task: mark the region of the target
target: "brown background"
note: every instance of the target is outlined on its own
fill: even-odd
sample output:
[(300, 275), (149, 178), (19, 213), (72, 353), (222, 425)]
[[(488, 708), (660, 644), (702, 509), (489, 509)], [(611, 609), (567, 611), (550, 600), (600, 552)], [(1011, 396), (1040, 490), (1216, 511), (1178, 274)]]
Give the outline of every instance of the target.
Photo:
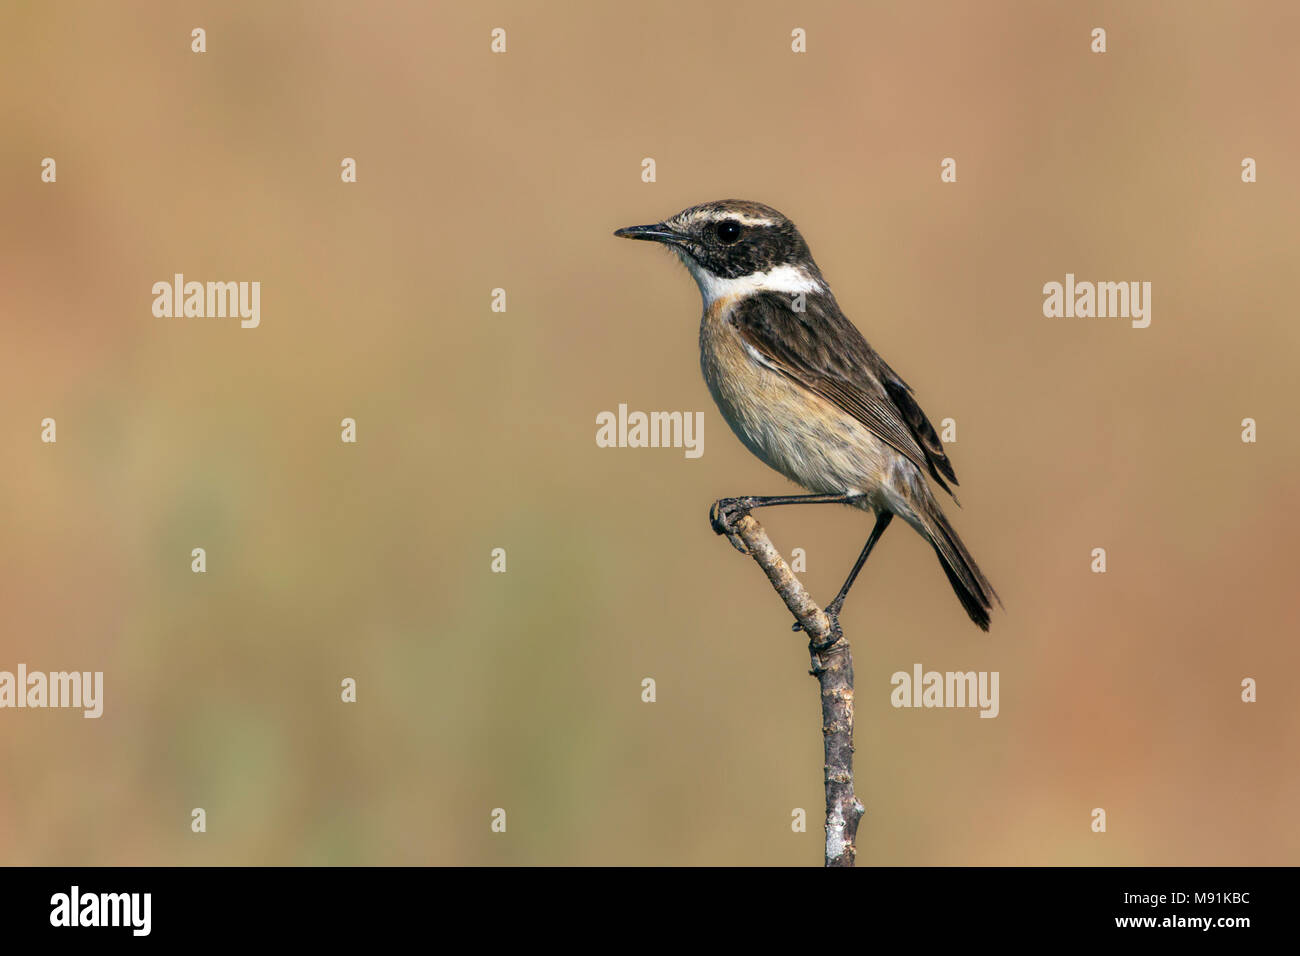
[[(819, 863), (822, 762), (816, 696), (803, 644), (756, 568), (711, 534), (705, 512), (715, 497), (790, 489), (741, 447), (716, 414), (697, 369), (698, 295), (685, 272), (661, 251), (612, 239), (610, 231), (727, 195), (767, 201), (797, 220), (850, 317), (912, 386), (932, 419), (957, 419), (958, 528), (1007, 603), (986, 637), (968, 623), (927, 546), (902, 525), (885, 537), (844, 613), (857, 658), (862, 861), (898, 864), (1283, 864), (1300, 858), (1296, 614), (1296, 397), (1297, 7), (1293, 4), (631, 4), (81, 3), (8, 3), (0, 16), (0, 306), (4, 322), (0, 393), (0, 668), (104, 670), (106, 714), (0, 710), (0, 861), (7, 863)], [(807, 507), (763, 516), (779, 548), (805, 547), (813, 594), (829, 599), (867, 535), (866, 515)], [(1001, 671), (1001, 715), (891, 709), (889, 675), (912, 667)], [(150, 285), (178, 271), (195, 280), (261, 280), (262, 324), (152, 317)], [(595, 447), (595, 414), (623, 403), (640, 410), (705, 410), (705, 454)], [(1069, 272), (1081, 279), (1152, 282), (1153, 322), (1043, 318), (1041, 286)], [(1091, 27), (1108, 28), (1110, 53), (1089, 53)], [(359, 183), (339, 183), (341, 157), (358, 159)], [(359, 444), (339, 443), (342, 417), (358, 419)], [(358, 679), (359, 703), (338, 702), (342, 677)], [(508, 54), (488, 52), (493, 26), (508, 29)], [(491, 548), (508, 549), (508, 574), (489, 573)], [(1242, 677), (1259, 680), (1259, 703), (1239, 702)], [(42, 417), (58, 419), (58, 444), (38, 441)], [(1107, 548), (1109, 573), (1089, 572), (1091, 548)], [(942, 157), (958, 159), (958, 183), (939, 183)], [(208, 574), (190, 573), (190, 549), (207, 548)], [(1241, 157), (1258, 160), (1260, 182), (1240, 182)], [(58, 184), (39, 182), (42, 157), (58, 160)], [(809, 810), (809, 833), (791, 833), (791, 808)], [(1259, 443), (1239, 441), (1244, 416), (1259, 420)], [(789, 52), (793, 27), (808, 30), (808, 54)], [(508, 809), (508, 833), (489, 832), (492, 808)], [(192, 27), (207, 28), (208, 53), (190, 53)], [(1108, 810), (1109, 832), (1090, 832), (1092, 807)], [(644, 156), (658, 160), (658, 183), (639, 181)], [(208, 833), (189, 832), (195, 806), (208, 810)], [(488, 310), (496, 286), (508, 289), (508, 313)], [(639, 701), (645, 676), (657, 679), (658, 703)]]

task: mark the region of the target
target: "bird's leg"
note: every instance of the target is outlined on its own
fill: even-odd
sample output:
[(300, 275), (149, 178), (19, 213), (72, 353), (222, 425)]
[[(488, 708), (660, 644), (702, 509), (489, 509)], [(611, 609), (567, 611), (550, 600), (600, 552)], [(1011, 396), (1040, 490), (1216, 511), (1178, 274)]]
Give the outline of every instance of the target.
[[(824, 610), (832, 622), (834, 631), (838, 626), (838, 615), (852, 586), (875, 545), (893, 519), (893, 512), (881, 511), (878, 515), (875, 524), (863, 549), (842, 587), (837, 595)], [(796, 631), (802, 630), (802, 625), (796, 621), (792, 628)]]
[(892, 520), (894, 514), (889, 511), (881, 511), (878, 515), (874, 526), (864, 547), (855, 564), (837, 595), (828, 606), (827, 611), (836, 614), (840, 611), (851, 588), (874, 547)]
[(767, 496), (751, 496), (719, 499), (711, 507), (710, 520), (715, 533), (726, 536), (739, 553), (748, 554), (747, 550), (735, 532), (734, 523), (755, 508), (779, 505), (831, 503), (850, 503), (855, 496), (843, 494), (806, 494), (801, 495)]

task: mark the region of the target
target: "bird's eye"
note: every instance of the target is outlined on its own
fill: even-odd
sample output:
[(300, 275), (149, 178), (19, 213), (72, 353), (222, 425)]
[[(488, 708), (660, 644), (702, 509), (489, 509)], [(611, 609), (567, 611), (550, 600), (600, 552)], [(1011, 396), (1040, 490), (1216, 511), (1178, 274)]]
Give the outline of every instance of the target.
[(725, 244), (730, 244), (735, 242), (740, 238), (741, 230), (741, 226), (737, 221), (731, 220), (725, 220), (717, 224), (716, 231), (719, 241)]

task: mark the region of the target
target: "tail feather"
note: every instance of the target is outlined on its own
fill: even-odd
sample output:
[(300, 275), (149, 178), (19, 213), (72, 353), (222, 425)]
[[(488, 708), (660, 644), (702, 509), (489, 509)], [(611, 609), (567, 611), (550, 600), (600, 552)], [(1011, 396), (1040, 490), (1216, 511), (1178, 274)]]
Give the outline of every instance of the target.
[(993, 601), (1001, 605), (1001, 600), (937, 505), (935, 504), (925, 519), (927, 533), (953, 589), (972, 621), (984, 631), (988, 631)]

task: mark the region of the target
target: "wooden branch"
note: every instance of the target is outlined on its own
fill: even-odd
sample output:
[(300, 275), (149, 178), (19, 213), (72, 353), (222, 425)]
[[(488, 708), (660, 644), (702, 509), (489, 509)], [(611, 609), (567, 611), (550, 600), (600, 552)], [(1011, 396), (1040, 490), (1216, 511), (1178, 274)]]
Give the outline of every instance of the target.
[(850, 867), (855, 865), (857, 829), (865, 809), (855, 796), (852, 763), (853, 751), (854, 695), (851, 650), (837, 622), (827, 615), (814, 601), (771, 542), (761, 524), (748, 512), (730, 513), (720, 510), (716, 503), (711, 516), (714, 530), (728, 537), (737, 550), (750, 555), (764, 571), (772, 585), (810, 639), (811, 675), (817, 678), (820, 688), (825, 761), (824, 770), (826, 809), (825, 866)]

